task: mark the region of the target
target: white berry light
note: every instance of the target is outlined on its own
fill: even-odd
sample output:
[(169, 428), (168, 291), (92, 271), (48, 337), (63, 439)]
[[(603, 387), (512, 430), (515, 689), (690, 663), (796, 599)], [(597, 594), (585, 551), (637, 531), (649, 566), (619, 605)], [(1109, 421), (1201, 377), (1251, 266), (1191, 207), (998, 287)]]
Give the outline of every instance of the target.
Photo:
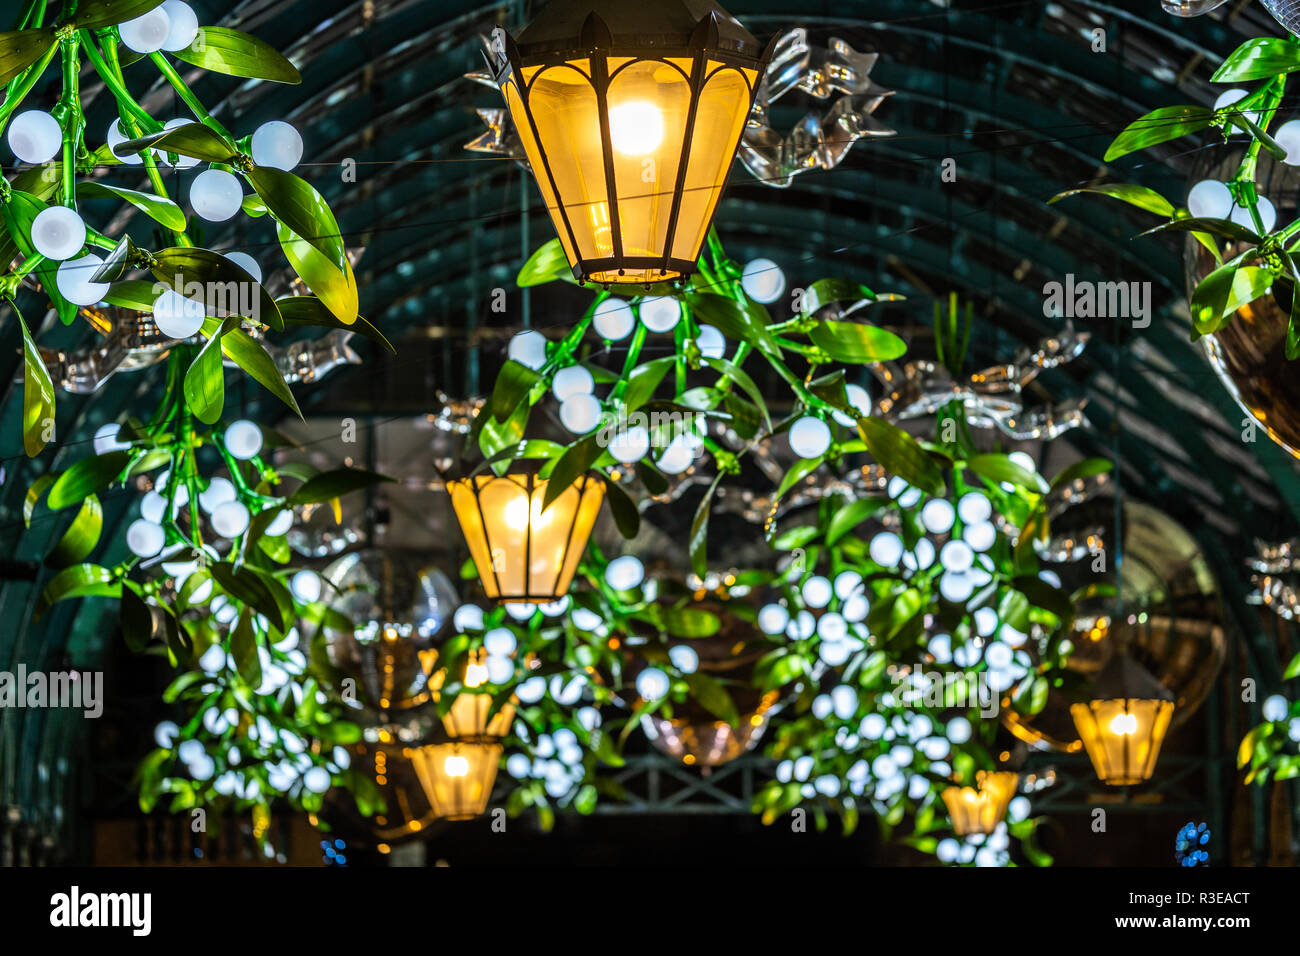
[(53, 159), (60, 151), (62, 144), (62, 132), (58, 122), (50, 113), (40, 110), (27, 110), (14, 117), (10, 122), (7, 134), (8, 143), (16, 158), (25, 163), (40, 164)]
[(155, 300), (153, 311), (154, 322), (162, 334), (174, 339), (185, 339), (197, 334), (203, 324), (206, 313), (204, 303), (187, 298), (171, 289), (166, 289)]
[(80, 306), (90, 306), (102, 300), (109, 290), (109, 283), (91, 282), (91, 278), (103, 264), (104, 260), (98, 255), (89, 254), (75, 259), (65, 260), (56, 270), (56, 283), (60, 294), (71, 303)]
[(1228, 217), (1233, 207), (1233, 197), (1225, 183), (1212, 180), (1202, 180), (1194, 185), (1188, 194), (1187, 207), (1193, 217), (1223, 219)]
[(594, 379), (590, 372), (585, 368), (579, 365), (573, 365), (557, 371), (552, 382), (552, 390), (556, 399), (562, 402), (571, 397), (578, 394), (590, 394), (594, 387)]
[(1283, 162), (1293, 166), (1300, 165), (1300, 120), (1292, 120), (1279, 127), (1273, 134), (1274, 140), (1288, 152)]
[(711, 358), (722, 358), (726, 350), (726, 340), (720, 330), (710, 325), (701, 325), (696, 340), (696, 344), (703, 356)]
[(239, 501), (228, 501), (215, 508), (211, 516), (211, 522), (214, 529), (219, 535), (229, 538), (235, 538), (244, 532), (249, 524), (250, 516), (247, 507)]
[(263, 436), (260, 428), (253, 422), (241, 419), (232, 423), (226, 428), (223, 440), (224, 445), (231, 455), (240, 460), (249, 460), (259, 453), (263, 445)]
[(144, 55), (161, 50), (168, 39), (171, 32), (170, 18), (161, 5), (134, 19), (118, 24), (118, 30), (122, 43), (133, 51)]
[(225, 258), (249, 274), (258, 284), (262, 282), (263, 274), (259, 264), (253, 257), (245, 253), (237, 251), (233, 251), (222, 254)]
[(631, 333), (636, 322), (630, 305), (623, 299), (611, 297), (602, 301), (594, 310), (592, 323), (595, 330), (602, 338), (613, 341), (621, 340)]
[(58, 261), (69, 259), (78, 253), (86, 243), (86, 228), (81, 216), (74, 210), (64, 206), (52, 206), (41, 211), (32, 222), (31, 239), (36, 251), (48, 259)]
[(237, 496), (236, 488), (228, 479), (218, 476), (212, 478), (207, 489), (199, 494), (199, 503), (205, 512), (211, 514), (218, 507), (226, 502), (235, 500)]
[(120, 425), (116, 423), (109, 423), (96, 430), (93, 440), (93, 449), (96, 455), (100, 455), (119, 450), (123, 450), (130, 447), (129, 443), (122, 442), (118, 438), (120, 431)]
[(601, 402), (589, 393), (578, 393), (570, 396), (561, 402), (559, 410), (560, 419), (565, 428), (576, 434), (585, 434), (595, 428), (601, 417)]
[(546, 349), (547, 341), (545, 336), (538, 332), (530, 330), (518, 333), (511, 338), (507, 351), (508, 358), (534, 370), (540, 369), (546, 363)]
[(262, 124), (251, 136), (251, 157), (258, 166), (270, 167), (288, 171), (296, 167), (302, 158), (303, 150), (303, 141), (295, 127), (288, 123), (276, 120)]
[(791, 448), (800, 458), (811, 459), (819, 457), (827, 451), (831, 442), (830, 428), (820, 418), (805, 416), (794, 422), (790, 429), (788, 437)]
[(314, 571), (309, 569), (304, 569), (294, 574), (290, 581), (290, 588), (294, 597), (301, 603), (310, 604), (319, 600), (322, 593), (322, 584), (320, 576)]
[(118, 158), (124, 165), (141, 165), (144, 161), (139, 153), (117, 153), (117, 146), (129, 139), (122, 130), (120, 119), (114, 121), (110, 126), (106, 135), (106, 142), (114, 156)]
[(645, 669), (638, 674), (635, 683), (638, 694), (645, 700), (656, 700), (666, 696), (670, 688), (670, 681), (666, 674), (657, 668), (650, 667)]
[(126, 541), (129, 550), (137, 556), (147, 558), (158, 554), (162, 549), (165, 542), (165, 537), (163, 529), (160, 525), (143, 519), (139, 519), (131, 523), (127, 530)]
[(238, 179), (232, 174), (223, 170), (207, 169), (197, 175), (191, 184), (189, 196), (192, 207), (197, 215), (210, 222), (222, 222), (232, 218), (239, 210), (244, 196)]
[(768, 304), (776, 301), (784, 293), (786, 284), (784, 274), (777, 264), (770, 259), (760, 258), (751, 261), (744, 266), (742, 274), (742, 288), (749, 297), (761, 303)]
[(647, 429), (641, 426), (634, 427), (616, 432), (607, 449), (614, 458), (623, 464), (632, 464), (644, 458), (649, 449), (649, 435)]
[(160, 8), (167, 14), (169, 21), (169, 32), (161, 48), (169, 52), (177, 52), (190, 46), (197, 37), (199, 29), (198, 19), (192, 8), (182, 0), (164, 0)]
[(641, 321), (649, 331), (661, 333), (671, 331), (678, 323), (681, 316), (681, 308), (679, 302), (671, 296), (654, 296), (643, 299), (638, 306), (638, 313)]
[(605, 570), (605, 580), (612, 588), (622, 591), (629, 590), (640, 585), (644, 578), (644, 567), (639, 559), (631, 555), (625, 555), (611, 561)]

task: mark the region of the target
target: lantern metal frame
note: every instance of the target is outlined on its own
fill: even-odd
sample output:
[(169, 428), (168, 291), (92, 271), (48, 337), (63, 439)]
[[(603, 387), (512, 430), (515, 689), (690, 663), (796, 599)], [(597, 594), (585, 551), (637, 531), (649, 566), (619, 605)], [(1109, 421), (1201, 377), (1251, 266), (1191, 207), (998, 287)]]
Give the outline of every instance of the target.
[[(1173, 694), (1124, 650), (1114, 655), (1099, 674), (1090, 701), (1072, 704), (1070, 711), (1081, 739), (1099, 780), (1109, 786), (1132, 786), (1150, 780), (1176, 707)], [(1110, 715), (1112, 722), (1117, 716), (1136, 715), (1134, 704), (1150, 704), (1150, 725), (1146, 728), (1148, 749), (1144, 759), (1135, 754), (1131, 734), (1116, 734), (1109, 726), (1103, 726), (1101, 705), (1120, 703), (1120, 712)], [(1105, 742), (1111, 735), (1124, 737), (1118, 765), (1112, 766), (1111, 753)]]
[[(779, 35), (763, 47), (737, 20), (711, 0), (656, 0), (553, 0), (516, 40), (502, 27), (494, 28), (486, 55), (492, 75), (504, 98), (506, 85), (513, 82), (524, 117), (516, 117), (506, 97), (507, 109), (517, 125), (525, 119), (543, 169), (532, 169), (539, 180), (544, 176), (556, 206), (548, 209), (578, 283), (643, 283), (687, 278), (697, 271), (697, 260), (719, 206), (726, 173), (730, 170), (746, 126), (743, 122), (723, 168), (724, 182), (714, 184), (719, 193), (701, 230), (693, 258), (673, 256), (690, 162), (698, 109), (707, 84), (721, 70), (734, 69), (750, 86), (745, 115), (747, 121)], [(685, 78), (691, 93), (661, 257), (624, 255), (620, 202), (638, 197), (620, 197), (615, 172), (608, 95), (611, 82), (627, 68), (652, 60), (681, 72), (671, 59), (690, 60), (693, 68)], [(529, 101), (533, 83), (546, 74), (546, 67), (567, 65), (576, 60), (590, 61), (590, 84), (595, 95), (600, 125), (605, 195), (608, 204), (613, 255), (600, 258), (583, 258), (570, 212), (548, 159)], [(628, 270), (657, 270), (657, 276), (624, 276)], [(691, 25), (683, 21), (700, 10), (705, 12)], [(608, 60), (628, 58), (611, 72)], [(721, 65), (708, 72), (710, 60)], [(752, 82), (745, 71), (754, 71)]]

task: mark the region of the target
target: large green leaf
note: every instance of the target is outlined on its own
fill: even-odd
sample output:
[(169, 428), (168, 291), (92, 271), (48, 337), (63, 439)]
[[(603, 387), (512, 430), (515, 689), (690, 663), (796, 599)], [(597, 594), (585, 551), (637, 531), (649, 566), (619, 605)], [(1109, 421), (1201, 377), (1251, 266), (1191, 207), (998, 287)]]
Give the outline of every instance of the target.
[(0, 33), (0, 83), (7, 83), (45, 55), (57, 41), (53, 28), (43, 28)]
[(1112, 197), (1144, 210), (1163, 216), (1172, 216), (1175, 210), (1173, 205), (1156, 191), (1141, 185), (1122, 183), (1111, 183), (1077, 188), (1064, 191), (1052, 196), (1048, 203), (1055, 203), (1060, 200), (1080, 193), (1093, 193)]
[(290, 61), (267, 43), (255, 37), (230, 28), (204, 25), (191, 45), (172, 54), (176, 58), (200, 67), (229, 75), (292, 84), (301, 83), (300, 73)]
[(812, 342), (836, 361), (858, 364), (893, 360), (903, 355), (907, 347), (901, 338), (889, 331), (860, 323), (835, 321), (825, 321), (813, 326), (808, 333)]
[(238, 317), (231, 317), (224, 320), (216, 332), (211, 335), (189, 367), (184, 380), (184, 393), (189, 410), (205, 424), (212, 425), (220, 418), (224, 403), (224, 367), (221, 343), (224, 334), (238, 326), (240, 321)]
[(534, 370), (512, 359), (506, 361), (495, 383), (489, 403), (490, 412), (495, 420), (502, 421), (508, 418), (528, 393), (540, 380), (541, 376)]
[[(761, 391), (747, 373), (730, 361), (720, 358), (712, 358), (707, 356), (702, 359), (704, 364), (720, 372), (743, 390), (749, 397), (761, 414), (763, 423), (768, 431), (772, 431), (772, 425), (764, 397)], [(663, 361), (668, 359), (656, 360)]]
[[(159, 282), (190, 298), (204, 302), (207, 316), (219, 318), (238, 316), (253, 319), (277, 330), (283, 330), (283, 321), (275, 301), (261, 284), (242, 268), (221, 254), (197, 247), (171, 247), (153, 253), (155, 264), (151, 270)], [(197, 295), (195, 286), (201, 287), (201, 293)]]
[(691, 639), (711, 637), (720, 630), (721, 622), (715, 614), (698, 607), (667, 607), (660, 612), (659, 617), (665, 631), (674, 636)]
[(912, 436), (888, 422), (875, 416), (859, 419), (858, 429), (868, 452), (888, 472), (902, 478), (910, 484), (931, 495), (943, 495), (945, 490), (944, 476), (937, 464)]
[(34, 457), (42, 451), (47, 443), (46, 435), (54, 436), (55, 406), (54, 388), (48, 369), (39, 352), (22, 317), (18, 317), (23, 340), (24, 367), (23, 404), (23, 439), (24, 449), (28, 457)]
[(520, 287), (534, 286), (557, 280), (576, 281), (559, 239), (555, 237), (534, 251), (519, 272), (515, 282)]
[(543, 498), (542, 509), (543, 513), (562, 494), (590, 469), (600, 457), (604, 450), (599, 441), (600, 432), (596, 431), (572, 443), (559, 458), (550, 472)]
[(1224, 326), (1239, 308), (1264, 295), (1275, 279), (1271, 270), (1253, 266), (1240, 266), (1233, 260), (1216, 269), (1203, 279), (1192, 293), (1189, 303), (1195, 329), (1202, 334), (1209, 334)]
[(1111, 471), (1114, 464), (1108, 459), (1097, 457), (1091, 457), (1076, 462), (1064, 469), (1051, 480), (1050, 487), (1054, 489), (1079, 479), (1093, 476)]
[(865, 285), (844, 278), (825, 278), (814, 282), (804, 290), (800, 304), (800, 311), (804, 314), (811, 315), (828, 305), (837, 302), (847, 301), (856, 304), (863, 302), (874, 302), (878, 298), (875, 292)]
[(56, 570), (82, 562), (91, 553), (98, 542), (103, 527), (102, 510), (98, 497), (92, 494), (86, 497), (77, 515), (58, 543), (45, 558), (46, 566)]
[(121, 586), (114, 578), (112, 572), (108, 569), (94, 564), (80, 564), (61, 570), (47, 585), (36, 605), (35, 612), (38, 616), (55, 603), (62, 600), (88, 596), (109, 596), (116, 597), (120, 594)]
[(328, 204), (316, 189), (305, 180), (293, 173), (270, 167), (253, 167), (246, 174), (248, 180), (274, 217), (290, 231), (322, 253), (337, 270), (342, 270), (347, 261), (345, 247), (339, 226)]
[(123, 637), (129, 649), (135, 654), (143, 651), (153, 636), (153, 616), (148, 606), (136, 590), (136, 585), (129, 581), (124, 581), (121, 593), (119, 616)]
[(262, 670), (257, 649), (257, 640), (253, 627), (251, 610), (247, 607), (241, 612), (235, 627), (232, 631), (229, 640), (230, 652), (239, 675), (252, 687), (258, 687), (262, 680)]
[(673, 356), (664, 356), (641, 364), (634, 368), (629, 375), (627, 387), (623, 397), (626, 412), (630, 414), (648, 402), (666, 375), (674, 366), (677, 359)]
[(117, 145), (114, 151), (120, 156), (139, 153), (149, 149), (157, 149), (213, 163), (229, 163), (236, 158), (237, 153), (219, 132), (202, 123), (189, 123), (126, 141)]
[(638, 535), (640, 524), (640, 514), (636, 504), (620, 485), (605, 477), (606, 497), (617, 528), (622, 537), (629, 540), (633, 539)]
[(295, 399), (272, 358), (262, 345), (241, 329), (231, 329), (221, 339), (222, 350), (225, 355), (278, 398), (301, 418), (301, 412)]
[(356, 281), (350, 263), (344, 258), (341, 266), (311, 243), (300, 237), (281, 222), (277, 229), (277, 237), (288, 260), (299, 277), (329, 310), (345, 325), (353, 323), (358, 315), (359, 299)]
[(723, 475), (720, 471), (710, 485), (698, 506), (691, 525), (688, 548), (692, 569), (697, 576), (702, 578), (707, 572), (707, 543), (709, 519), (712, 501)]
[(186, 227), (186, 218), (182, 210), (171, 200), (152, 194), (115, 186), (92, 180), (78, 182), (77, 193), (80, 198), (114, 198), (126, 202), (143, 212), (157, 222), (169, 229), (177, 232), (184, 231)]
[(995, 483), (1006, 482), (1016, 486), (1041, 493), (1049, 489), (1046, 481), (1035, 471), (1023, 467), (1004, 454), (980, 454), (969, 459), (968, 464), (971, 469), (984, 478)]
[(738, 725), (740, 720), (736, 707), (730, 695), (719, 681), (703, 672), (697, 671), (684, 677), (690, 687), (692, 695), (704, 708), (721, 720), (733, 726)]
[(1209, 127), (1214, 123), (1214, 110), (1201, 106), (1184, 105), (1159, 108), (1137, 119), (1122, 131), (1109, 146), (1103, 160), (1108, 162), (1138, 150), (1157, 144), (1169, 141)]
[(155, 289), (155, 283), (145, 279), (121, 280), (111, 284), (104, 300), (109, 303), (123, 308), (147, 313), (152, 312), (157, 296)]
[(293, 326), (317, 326), (354, 332), (375, 341), (391, 354), (396, 354), (396, 350), (385, 336), (369, 321), (358, 315), (353, 323), (346, 323), (337, 318), (320, 299), (314, 296), (288, 296), (277, 299), (276, 303), (286, 327)]
[(770, 357), (780, 358), (780, 350), (768, 327), (771, 321), (766, 309), (759, 304), (749, 301), (742, 303), (730, 298), (712, 293), (691, 293), (684, 298), (697, 322), (714, 326), (726, 337), (737, 342), (748, 342)]
[(164, 0), (87, 0), (79, 5), (72, 20), (79, 29), (95, 29), (126, 22), (141, 16), (160, 5)]
[(828, 525), (825, 537), (827, 546), (832, 546), (861, 523), (871, 517), (883, 507), (889, 504), (889, 499), (882, 497), (868, 497), (855, 500), (836, 511)]
[(54, 474), (46, 473), (37, 478), (28, 489), (24, 498), (23, 511), (24, 525), (30, 527), (31, 520), (39, 500), (54, 482), (58, 476)]
[(344, 468), (322, 473), (312, 478), (298, 488), (288, 499), (290, 504), (297, 505), (324, 502), (376, 484), (393, 481), (393, 478), (362, 469)]
[(281, 608), (275, 597), (262, 578), (247, 567), (237, 568), (227, 562), (217, 562), (210, 566), (211, 575), (225, 592), (264, 616), (278, 629), (283, 630), (285, 623), (281, 616)]
[(120, 450), (83, 458), (61, 474), (50, 489), (46, 506), (55, 511), (80, 503), (88, 496), (99, 492), (115, 481), (129, 463), (132, 453), (128, 450)]
[(1291, 38), (1263, 37), (1248, 40), (1242, 44), (1225, 60), (1211, 77), (1211, 83), (1237, 83), (1263, 79), (1271, 79), (1280, 74), (1287, 74), (1300, 69), (1300, 44)]

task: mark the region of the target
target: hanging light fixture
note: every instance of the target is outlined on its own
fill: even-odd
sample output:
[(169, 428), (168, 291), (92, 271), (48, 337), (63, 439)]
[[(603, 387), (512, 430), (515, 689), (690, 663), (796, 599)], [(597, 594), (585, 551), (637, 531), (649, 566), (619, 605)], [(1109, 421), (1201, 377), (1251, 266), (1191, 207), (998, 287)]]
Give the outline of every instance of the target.
[(1004, 771), (998, 772), (979, 771), (976, 778), (976, 787), (964, 787), (952, 786), (943, 790), (941, 796), (946, 806), (955, 832), (958, 836), (991, 835), (1006, 815), (1009, 804), (1015, 793), (1019, 778), (1017, 773)]
[(435, 817), (450, 820), (470, 819), (483, 813), (491, 794), (503, 750), (499, 744), (481, 741), (454, 741), (449, 743), (413, 748), (408, 753)]
[(509, 732), (515, 712), (514, 704), (508, 700), (489, 718), (493, 696), (485, 693), (467, 692), (488, 682), (488, 674), (485, 662), (485, 651), (481, 648), (471, 652), (463, 680), (464, 692), (458, 694), (442, 721), (447, 734), (455, 740), (486, 740), (494, 742), (505, 736)]
[(489, 62), (574, 274), (579, 280), (606, 283), (652, 283), (692, 274), (770, 54), (728, 13), (711, 0), (553, 0), (516, 39), (497, 27), (490, 38)]
[(547, 603), (566, 595), (605, 495), (603, 480), (589, 475), (581, 476), (543, 510), (547, 480), (528, 472), (499, 476), (489, 473), (446, 482), (452, 503), (487, 597), (503, 602)]
[(1113, 786), (1136, 785), (1150, 778), (1174, 711), (1173, 694), (1125, 652), (1115, 653), (1097, 677), (1092, 701), (1072, 705), (1071, 712), (1076, 728), (1098, 776), (1103, 783)]

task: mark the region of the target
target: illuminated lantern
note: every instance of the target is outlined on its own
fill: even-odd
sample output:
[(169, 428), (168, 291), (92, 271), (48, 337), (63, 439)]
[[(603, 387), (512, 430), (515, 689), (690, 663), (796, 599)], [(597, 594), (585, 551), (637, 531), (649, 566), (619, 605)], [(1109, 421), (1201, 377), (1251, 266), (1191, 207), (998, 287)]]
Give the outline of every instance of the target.
[(516, 40), (499, 27), (492, 32), (490, 65), (575, 276), (581, 281), (652, 283), (693, 273), (770, 53), (729, 14), (711, 0), (552, 0)]
[(482, 814), (490, 797), (503, 750), (499, 743), (456, 741), (414, 748), (408, 753), (435, 817), (448, 820), (466, 820)]
[(991, 835), (1006, 815), (1008, 806), (1016, 791), (1019, 775), (1013, 772), (994, 772), (980, 771), (976, 778), (976, 787), (964, 787), (952, 786), (943, 790), (941, 795), (947, 809), (957, 836)]
[(499, 477), (489, 473), (446, 482), (454, 509), (487, 596), (498, 601), (544, 603), (559, 599), (567, 592), (600, 509), (604, 494), (604, 480), (588, 475), (580, 477), (543, 510), (543, 502), (548, 481), (526, 472)]
[(513, 703), (507, 701), (489, 718), (492, 700), (491, 694), (468, 692), (488, 681), (487, 668), (483, 662), (484, 651), (479, 649), (471, 653), (470, 661), (467, 665), (463, 683), (467, 690), (459, 694), (442, 720), (445, 731), (452, 739), (495, 742), (507, 734), (512, 724), (515, 711)]
[(1122, 786), (1138, 784), (1150, 778), (1175, 708), (1172, 694), (1146, 670), (1126, 654), (1117, 652), (1099, 674), (1091, 702), (1074, 704), (1070, 709), (1076, 728), (1100, 780), (1107, 785)]

